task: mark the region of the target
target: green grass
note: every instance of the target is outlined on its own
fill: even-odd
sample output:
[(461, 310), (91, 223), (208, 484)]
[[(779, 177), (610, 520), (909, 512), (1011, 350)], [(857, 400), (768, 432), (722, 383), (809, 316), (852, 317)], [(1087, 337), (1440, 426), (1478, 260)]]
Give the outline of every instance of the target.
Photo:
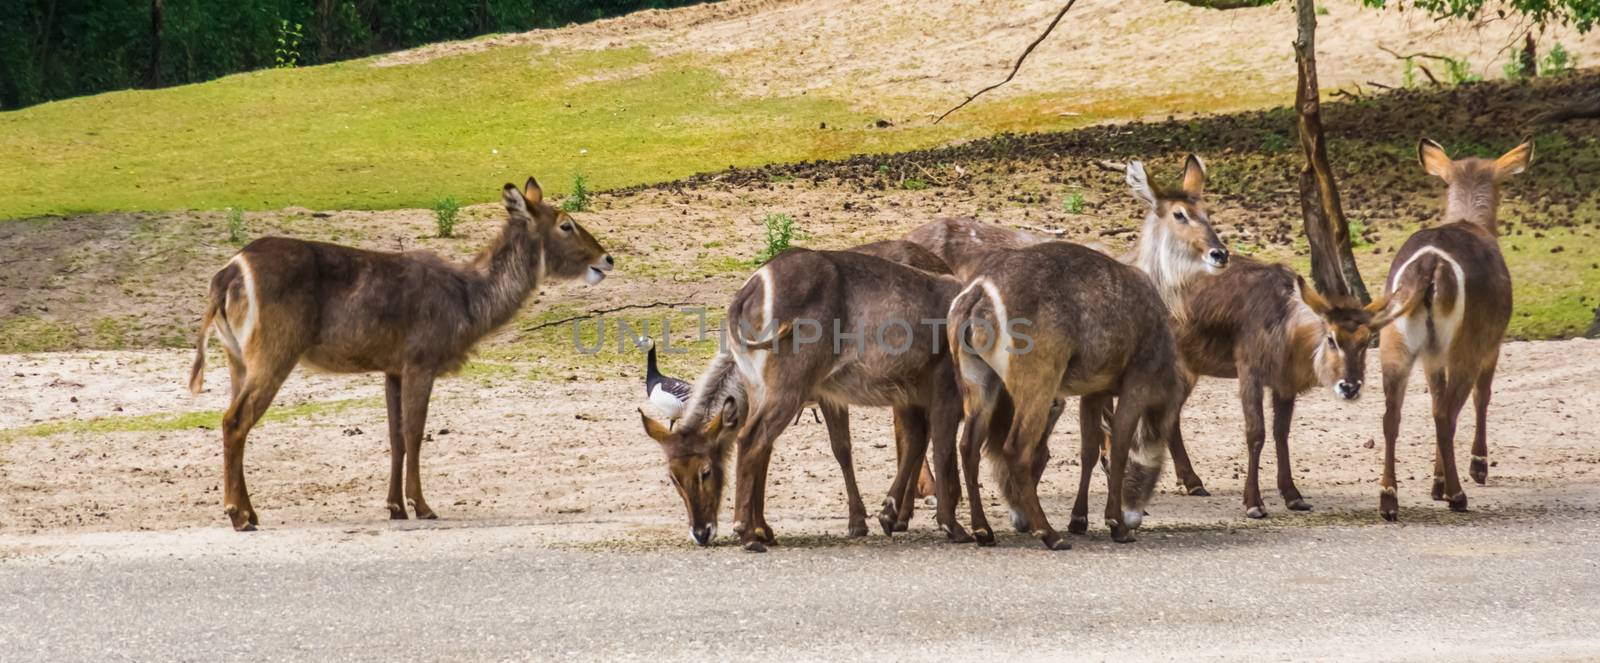
[[(640, 48), (585, 52), (529, 47), (504, 47), (415, 65), (372, 67), (367, 59), (316, 67), (250, 72), (205, 83), (152, 91), (123, 91), (44, 104), (0, 116), (0, 219), (84, 212), (224, 208), (275, 209), (293, 205), (331, 209), (423, 208), (448, 195), (470, 204), (497, 198), (500, 184), (535, 175), (543, 182), (572, 182), (580, 171), (593, 189), (669, 180), (703, 171), (918, 147), (981, 131), (956, 123), (938, 128), (871, 129), (871, 117), (821, 94), (756, 99), (733, 93), (718, 75), (686, 58), (659, 58)], [(641, 72), (632, 76), (607, 76), (607, 71)]]
[[(0, 444), (23, 438), (46, 437), (61, 434), (84, 433), (96, 434), (128, 432), (168, 432), (200, 428), (213, 429), (218, 426), (223, 412), (207, 410), (168, 414), (158, 414), (131, 416), (112, 416), (79, 420), (57, 420), (16, 428), (0, 430)], [(264, 422), (284, 421), (319, 415), (345, 412), (353, 409), (382, 407), (381, 400), (373, 398), (316, 402), (270, 408), (263, 418)]]

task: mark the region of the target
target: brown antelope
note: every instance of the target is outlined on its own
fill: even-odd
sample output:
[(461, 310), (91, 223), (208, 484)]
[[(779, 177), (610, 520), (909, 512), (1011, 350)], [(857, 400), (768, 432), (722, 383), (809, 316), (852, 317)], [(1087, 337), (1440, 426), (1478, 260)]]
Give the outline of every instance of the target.
[[(1124, 168), (1125, 180), (1137, 198), (1148, 205), (1135, 249), (1119, 259), (1138, 268), (1151, 278), (1175, 319), (1183, 317), (1183, 296), (1197, 280), (1226, 269), (1231, 254), (1215, 232), (1204, 197), (1206, 178), (1204, 163), (1195, 154), (1186, 157), (1181, 188), (1155, 189), (1142, 162), (1132, 161)], [(941, 256), (965, 280), (981, 259), (996, 250), (1012, 250), (1052, 240), (1044, 235), (969, 219), (943, 219), (919, 226), (906, 236)], [(1208, 495), (1180, 443), (1169, 447), (1174, 459), (1174, 467), (1187, 494), (1199, 496)], [(1002, 433), (1008, 429), (1009, 397), (1001, 394), (993, 429)], [(1029, 530), (1025, 517), (1013, 510), (1012, 523), (1020, 532)], [(1046, 444), (1041, 460), (1033, 465), (1040, 472), (1048, 455)], [(1111, 411), (1107, 403), (1104, 418), (1109, 426)], [(1058, 416), (1065, 403), (1057, 401), (1055, 411)], [(1054, 425), (1054, 418), (1045, 433), (1047, 438)]]
[(245, 438), (269, 406), (278, 389), (297, 363), (335, 372), (384, 372), (392, 463), (387, 502), (391, 519), (407, 518), (402, 496), (421, 520), (437, 517), (422, 497), (419, 456), (432, 386), (437, 377), (457, 371), (479, 339), (509, 320), (542, 281), (583, 279), (592, 284), (602, 281), (614, 262), (592, 235), (566, 214), (545, 203), (540, 187), (531, 177), (522, 191), (507, 183), (502, 192), (508, 219), (498, 238), (468, 264), (452, 264), (428, 252), (387, 253), (279, 237), (262, 238), (247, 245), (213, 277), (197, 340), (197, 353), (190, 375), (190, 390), (198, 394), (202, 387), (206, 345), (213, 324), (225, 348), (231, 375), (231, 401), (222, 419), (225, 510), (236, 530), (252, 531), (260, 522), (247, 493), (243, 470)]
[[(1020, 249), (990, 253), (976, 263), (971, 281), (950, 306), (948, 331), (957, 366), (966, 415), (960, 448), (974, 534), (981, 545), (992, 545), (995, 539), (985, 517), (977, 477), (980, 450), (996, 461), (997, 481), (1011, 508), (1021, 511), (1028, 527), (1051, 550), (1071, 547), (1049, 524), (1037, 497), (1039, 469), (1053, 403), (1058, 397), (1081, 396), (1082, 466), (1074, 523), (1086, 505), (1089, 478), (1102, 446), (1101, 412), (1115, 399), (1108, 459), (1109, 492), (1105, 519), (1116, 541), (1130, 541), (1160, 474), (1166, 451), (1162, 444), (1182, 403), (1183, 393), (1167, 311), (1150, 280), (1133, 268), (1092, 249), (1064, 242), (1049, 242)], [(1003, 442), (989, 432), (1001, 395), (1009, 393), (1015, 412)]]
[(729, 451), (737, 447), (735, 529), (746, 549), (760, 552), (776, 540), (764, 516), (764, 488), (773, 444), (807, 401), (822, 403), (830, 418), (845, 416), (841, 406), (848, 404), (892, 408), (908, 442), (879, 522), (903, 520), (910, 506), (904, 496), (932, 437), (939, 523), (953, 541), (971, 540), (953, 517), (960, 490), (956, 483), (955, 436), (961, 413), (948, 347), (937, 329), (959, 285), (954, 281), (873, 256), (851, 252), (791, 249), (758, 270), (732, 298), (724, 325), (730, 341), (697, 383), (683, 417), (671, 428), (641, 413), (646, 432), (663, 446), (672, 482), (689, 512), (692, 539), (703, 545), (714, 537)]
[[(868, 532), (865, 509), (855, 477), (847, 406), (837, 403), (819, 402), (831, 447), (844, 479), (848, 511), (848, 532), (851, 537), (865, 536)], [(656, 361), (655, 349), (652, 344), (647, 353), (646, 398), (673, 422), (668, 428), (676, 428), (690, 401), (694, 386), (683, 381), (660, 374)], [(845, 249), (851, 252), (875, 256), (912, 267), (936, 276), (949, 276), (949, 270), (939, 258), (919, 245), (903, 240), (885, 240)], [(910, 501), (933, 494), (933, 479), (929, 466), (919, 460), (915, 464), (920, 466), (917, 482), (907, 484), (907, 493), (898, 500), (891, 500), (884, 514), (892, 514), (894, 518), (879, 517), (886, 534), (907, 530), (913, 509)], [(926, 439), (917, 444), (908, 439), (913, 435), (927, 436), (927, 421), (903, 422), (898, 412), (893, 422), (898, 462), (913, 444), (926, 445)], [(690, 539), (702, 545), (709, 543), (714, 527), (691, 527)], [(744, 412), (742, 399), (731, 417), (738, 418)], [(903, 513), (898, 507), (902, 500), (909, 503)], [(707, 374), (718, 369), (714, 361)], [(727, 388), (735, 388), (736, 384), (728, 383)]]
[[(1248, 518), (1263, 518), (1266, 514), (1259, 487), (1258, 471), (1266, 434), (1263, 400), (1271, 392), (1278, 489), (1288, 509), (1308, 511), (1311, 507), (1294, 484), (1287, 440), (1297, 397), (1318, 385), (1331, 386), (1337, 397), (1356, 401), (1363, 383), (1366, 352), (1374, 334), (1393, 317), (1384, 299), (1365, 307), (1351, 296), (1321, 296), (1288, 267), (1240, 257), (1225, 272), (1196, 281), (1184, 298), (1184, 317), (1177, 322), (1177, 339), (1187, 396), (1200, 376), (1237, 379), (1239, 399), (1243, 408), (1248, 459), (1243, 501)], [(1179, 476), (1194, 476), (1187, 462), (1180, 426), (1174, 426), (1168, 444), (1175, 458), (1182, 458)]]
[(1473, 480), (1482, 485), (1488, 476), (1486, 419), (1499, 350), (1512, 310), (1512, 281), (1497, 243), (1497, 211), (1502, 181), (1527, 169), (1533, 155), (1533, 143), (1526, 141), (1494, 160), (1474, 158), (1452, 160), (1438, 143), (1424, 139), (1419, 143), (1419, 159), (1426, 172), (1447, 182), (1442, 224), (1413, 234), (1395, 254), (1384, 290), (1397, 303), (1394, 324), (1381, 334), (1380, 353), (1386, 402), (1384, 419), (1385, 455), (1380, 497), (1380, 514), (1391, 522), (1398, 516), (1395, 450), (1406, 386), (1413, 365), (1420, 356), (1428, 382), (1436, 433), (1436, 456), (1432, 498), (1446, 502), (1453, 511), (1466, 511), (1468, 500), (1459, 482), (1454, 451), (1456, 421), (1470, 391), (1474, 398), (1476, 422), (1470, 469)]

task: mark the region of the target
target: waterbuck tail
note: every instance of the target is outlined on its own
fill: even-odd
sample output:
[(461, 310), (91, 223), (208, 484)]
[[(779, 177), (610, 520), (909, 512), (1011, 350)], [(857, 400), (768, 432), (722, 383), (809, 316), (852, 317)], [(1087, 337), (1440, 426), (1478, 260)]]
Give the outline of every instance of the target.
[(227, 323), (225, 307), (228, 289), (239, 274), (238, 266), (231, 262), (216, 274), (211, 281), (206, 304), (197, 333), (196, 344), (196, 355), (190, 370), (188, 386), (192, 394), (199, 394), (203, 388), (206, 353), (211, 328), (215, 323), (224, 337), (224, 342), (229, 344), (229, 352), (235, 351), (233, 337)]
[(1125, 510), (1142, 511), (1149, 502), (1161, 477), (1167, 456), (1167, 439), (1176, 419), (1176, 412), (1166, 407), (1151, 408), (1140, 422), (1132, 441), (1124, 476), (1123, 497)]

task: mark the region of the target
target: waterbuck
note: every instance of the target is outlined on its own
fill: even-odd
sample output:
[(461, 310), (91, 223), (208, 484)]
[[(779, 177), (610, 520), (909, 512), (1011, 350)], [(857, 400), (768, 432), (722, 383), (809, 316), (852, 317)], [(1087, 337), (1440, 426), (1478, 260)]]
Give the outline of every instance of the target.
[(1512, 282), (1497, 242), (1497, 212), (1502, 181), (1527, 169), (1533, 155), (1533, 143), (1526, 141), (1494, 160), (1474, 158), (1452, 160), (1440, 145), (1424, 138), (1419, 144), (1419, 159), (1426, 172), (1447, 182), (1442, 225), (1415, 232), (1395, 254), (1384, 290), (1397, 303), (1394, 324), (1382, 333), (1380, 354), (1386, 403), (1383, 422), (1385, 454), (1379, 505), (1381, 515), (1390, 522), (1398, 518), (1395, 448), (1406, 386), (1414, 362), (1420, 357), (1427, 377), (1436, 432), (1436, 455), (1432, 498), (1446, 502), (1453, 511), (1466, 511), (1468, 500), (1459, 482), (1454, 452), (1456, 421), (1470, 391), (1475, 400), (1476, 426), (1470, 465), (1471, 478), (1483, 485), (1488, 471), (1486, 419), (1500, 347), (1512, 310)]
[[(1154, 187), (1142, 162), (1133, 160), (1124, 167), (1124, 178), (1133, 194), (1147, 206), (1134, 250), (1119, 259), (1140, 269), (1154, 282), (1175, 321), (1184, 318), (1184, 296), (1197, 280), (1228, 268), (1230, 252), (1215, 232), (1205, 199), (1206, 171), (1202, 159), (1192, 154), (1186, 157), (1180, 187)], [(906, 236), (940, 255), (960, 277), (968, 278), (980, 260), (994, 251), (1013, 250), (1052, 240), (1044, 235), (969, 219), (943, 219), (919, 226)], [(1187, 494), (1201, 496), (1209, 494), (1193, 470), (1180, 440), (1169, 447), (1179, 479)], [(1009, 428), (1010, 403), (1003, 393), (996, 407), (993, 428), (1002, 432)], [(1013, 510), (1011, 520), (1018, 532), (1030, 529), (1025, 517)], [(1042, 456), (1033, 466), (1041, 472), (1048, 455), (1047, 445), (1040, 446)], [(1107, 401), (1103, 418), (1109, 426), (1111, 410)], [(1058, 416), (1065, 403), (1057, 401), (1055, 411)], [(1047, 439), (1055, 419), (1044, 433)]]
[[(995, 252), (979, 259), (970, 282), (951, 304), (947, 331), (955, 354), (966, 417), (960, 447), (974, 534), (981, 545), (993, 545), (994, 537), (983, 510), (977, 477), (980, 450), (995, 460), (1001, 493), (1048, 549), (1065, 549), (1071, 546), (1050, 526), (1037, 497), (1038, 469), (1055, 399), (1081, 395), (1082, 475), (1074, 511), (1074, 530), (1086, 529), (1087, 488), (1093, 465), (1101, 453), (1103, 412), (1115, 398), (1108, 463), (1109, 492), (1105, 518), (1115, 540), (1128, 542), (1155, 487), (1165, 456), (1164, 441), (1185, 396), (1166, 308), (1151, 281), (1137, 270), (1089, 248), (1065, 242), (1049, 242), (1015, 250)], [(989, 432), (1002, 395), (1009, 395), (1015, 412), (1002, 444)]]
[(663, 446), (671, 479), (689, 513), (692, 539), (704, 545), (714, 537), (729, 452), (737, 448), (735, 528), (745, 549), (764, 552), (776, 539), (764, 516), (765, 481), (774, 442), (807, 402), (819, 402), (829, 420), (844, 420), (846, 404), (891, 408), (904, 432), (905, 447), (880, 522), (904, 521), (910, 507), (904, 497), (932, 438), (939, 524), (954, 541), (971, 540), (953, 517), (958, 494), (954, 440), (961, 413), (949, 352), (939, 327), (959, 284), (888, 260), (855, 252), (791, 249), (761, 268), (741, 287), (728, 306), (725, 325), (728, 344), (698, 381), (682, 418), (670, 427), (641, 413), (646, 432)]
[[(1289, 267), (1238, 257), (1225, 272), (1197, 280), (1182, 300), (1185, 314), (1175, 325), (1187, 396), (1200, 376), (1236, 379), (1244, 417), (1248, 461), (1243, 501), (1248, 518), (1266, 517), (1257, 477), (1266, 434), (1263, 404), (1267, 392), (1271, 392), (1278, 489), (1288, 509), (1308, 511), (1311, 507), (1294, 484), (1287, 440), (1297, 396), (1319, 385), (1331, 385), (1338, 398), (1357, 400), (1364, 378), (1366, 352), (1374, 334), (1393, 317), (1383, 298), (1365, 307), (1351, 296), (1321, 296)], [(1180, 478), (1195, 475), (1188, 465), (1180, 426), (1173, 426), (1169, 443)]]
[(391, 519), (408, 517), (402, 495), (420, 519), (437, 517), (422, 497), (419, 456), (432, 386), (437, 377), (458, 370), (478, 340), (510, 319), (542, 281), (583, 279), (592, 284), (602, 281), (614, 262), (592, 235), (566, 214), (545, 203), (541, 189), (531, 177), (522, 190), (508, 183), (502, 191), (508, 218), (499, 236), (470, 263), (452, 264), (429, 252), (388, 253), (280, 237), (261, 238), (244, 247), (213, 277), (197, 340), (197, 354), (188, 379), (192, 393), (201, 392), (207, 342), (213, 325), (226, 350), (231, 376), (231, 401), (222, 418), (224, 457), (224, 508), (235, 530), (252, 531), (260, 522), (249, 498), (242, 468), (246, 436), (270, 405), (281, 384), (299, 362), (324, 370), (349, 373), (384, 372), (392, 462), (387, 503)]

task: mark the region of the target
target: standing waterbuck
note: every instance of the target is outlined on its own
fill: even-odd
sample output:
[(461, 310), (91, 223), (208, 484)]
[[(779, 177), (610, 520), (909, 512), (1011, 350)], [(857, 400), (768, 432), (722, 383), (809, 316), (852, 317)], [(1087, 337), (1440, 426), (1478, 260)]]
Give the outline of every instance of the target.
[(1380, 496), (1380, 514), (1392, 522), (1398, 515), (1395, 451), (1405, 390), (1414, 363), (1421, 357), (1428, 384), (1436, 433), (1436, 453), (1432, 498), (1447, 502), (1453, 511), (1466, 511), (1468, 500), (1459, 482), (1454, 451), (1455, 424), (1470, 392), (1476, 406), (1476, 425), (1470, 469), (1473, 480), (1484, 484), (1488, 471), (1486, 417), (1500, 348), (1512, 311), (1511, 279), (1497, 242), (1497, 215), (1501, 182), (1526, 170), (1533, 156), (1532, 141), (1522, 143), (1496, 159), (1451, 159), (1440, 145), (1424, 138), (1419, 145), (1419, 159), (1426, 172), (1447, 182), (1442, 225), (1415, 232), (1395, 254), (1384, 290), (1397, 304), (1394, 323), (1380, 337), (1383, 383), (1386, 401), (1384, 419), (1385, 454)]
[(279, 387), (298, 362), (337, 373), (384, 372), (391, 455), (391, 469), (387, 505), (392, 519), (408, 517), (402, 495), (420, 519), (436, 518), (422, 496), (418, 459), (434, 379), (458, 370), (478, 340), (510, 319), (542, 281), (583, 279), (592, 284), (602, 281), (614, 262), (592, 235), (564, 213), (545, 203), (541, 189), (531, 177), (522, 190), (508, 183), (502, 191), (508, 219), (499, 236), (470, 263), (452, 264), (429, 252), (388, 253), (279, 237), (262, 238), (247, 245), (213, 277), (197, 340), (197, 354), (188, 380), (192, 393), (201, 392), (207, 342), (213, 325), (225, 349), (231, 376), (231, 401), (222, 418), (224, 457), (224, 507), (235, 530), (251, 531), (259, 524), (243, 479), (243, 454), (247, 434), (270, 405)]
[(961, 413), (950, 358), (940, 327), (958, 283), (878, 257), (852, 252), (791, 249), (761, 268), (741, 287), (728, 306), (725, 327), (729, 343), (698, 382), (681, 418), (671, 427), (641, 414), (646, 432), (661, 444), (667, 459), (669, 474), (689, 513), (692, 539), (703, 545), (714, 536), (729, 452), (736, 449), (735, 529), (746, 550), (763, 551), (776, 540), (764, 517), (766, 476), (774, 443), (807, 402), (818, 402), (831, 421), (844, 421), (844, 405), (892, 407), (905, 444), (880, 522), (888, 529), (909, 517), (910, 502), (904, 498), (932, 438), (939, 526), (955, 541), (970, 541), (953, 516), (959, 493), (954, 446)]
[[(985, 256), (974, 270), (972, 280), (950, 306), (948, 329), (966, 415), (960, 449), (973, 529), (980, 544), (994, 543), (977, 483), (980, 450), (995, 460), (997, 480), (1007, 501), (1048, 549), (1071, 547), (1048, 523), (1037, 496), (1041, 450), (1057, 397), (1081, 396), (1080, 412), (1082, 475), (1073, 517), (1074, 531), (1086, 529), (1088, 481), (1103, 444), (1102, 416), (1114, 397), (1108, 470), (1109, 487), (1105, 519), (1116, 541), (1132, 541), (1130, 529), (1137, 527), (1165, 460), (1164, 442), (1185, 396), (1166, 308), (1151, 281), (1135, 269), (1092, 249), (1064, 242), (1051, 242)], [(1009, 396), (1015, 411), (1003, 441), (989, 433), (1001, 396)]]

